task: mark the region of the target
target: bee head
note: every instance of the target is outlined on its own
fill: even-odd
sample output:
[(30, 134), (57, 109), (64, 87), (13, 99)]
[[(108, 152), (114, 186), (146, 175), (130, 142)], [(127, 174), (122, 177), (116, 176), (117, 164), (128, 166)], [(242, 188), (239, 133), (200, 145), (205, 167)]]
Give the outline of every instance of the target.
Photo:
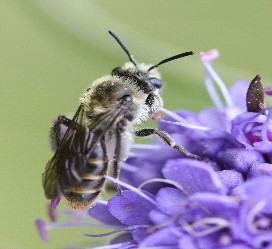
[(131, 97), (131, 102), (124, 116), (130, 121), (137, 123), (141, 123), (147, 119), (149, 115), (151, 115), (158, 111), (162, 105), (162, 100), (160, 96), (159, 91), (163, 84), (160, 78), (160, 75), (157, 69), (160, 65), (171, 61), (180, 58), (193, 54), (193, 52), (186, 52), (165, 59), (154, 65), (149, 65), (142, 63), (138, 65), (127, 48), (117, 35), (113, 31), (108, 31), (110, 33), (129, 57), (129, 61), (122, 67), (118, 67), (113, 70), (111, 74), (94, 81), (91, 88), (87, 90), (81, 99), (82, 104), (86, 106), (88, 112), (95, 116), (100, 113), (105, 113), (114, 106), (117, 108), (123, 102), (124, 98)]
[(126, 63), (124, 67), (120, 67), (116, 68), (112, 71), (112, 75), (117, 75), (126, 77), (130, 77), (134, 78), (138, 81), (143, 83), (143, 87), (147, 88), (148, 85), (149, 87), (150, 88), (157, 89), (161, 88), (163, 84), (160, 79), (160, 76), (156, 68), (163, 64), (179, 58), (194, 54), (192, 51), (179, 54), (176, 55), (165, 59), (154, 65), (137, 64), (133, 57), (125, 45), (121, 40), (114, 32), (110, 31), (109, 32), (114, 38), (125, 52), (128, 55), (130, 63)]
[(161, 88), (163, 84), (163, 83), (160, 79), (160, 74), (157, 69), (151, 70), (153, 71), (147, 71), (150, 66), (143, 63), (139, 64), (136, 66), (130, 62), (128, 62), (122, 67), (118, 67), (112, 70), (111, 75), (121, 77), (124, 79), (127, 79), (136, 84), (138, 88), (147, 94), (152, 91), (156, 91), (156, 90)]
[[(142, 93), (141, 96), (144, 97), (144, 104), (140, 104), (138, 105), (146, 109), (140, 111), (140, 116), (145, 116), (150, 115), (158, 111), (162, 104), (162, 100), (159, 94), (159, 89), (164, 85), (160, 78), (160, 75), (157, 69), (160, 65), (171, 61), (180, 58), (193, 54), (193, 52), (187, 52), (176, 55), (165, 59), (154, 65), (148, 65), (143, 63), (137, 64), (133, 57), (127, 48), (117, 35), (114, 32), (110, 31), (109, 32), (114, 38), (129, 57), (129, 62), (122, 67), (118, 67), (113, 70), (111, 74), (113, 76), (120, 79), (128, 85), (130, 84), (134, 86)], [(139, 109), (132, 105), (131, 109)], [(135, 98), (135, 90), (133, 95)], [(140, 118), (132, 118), (137, 120)]]

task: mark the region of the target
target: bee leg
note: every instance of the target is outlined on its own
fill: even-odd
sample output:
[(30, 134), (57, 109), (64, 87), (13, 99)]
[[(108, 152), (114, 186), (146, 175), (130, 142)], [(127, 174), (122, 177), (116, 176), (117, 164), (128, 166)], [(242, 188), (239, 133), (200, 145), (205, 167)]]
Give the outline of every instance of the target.
[[(117, 123), (116, 130), (116, 139), (115, 154), (113, 164), (113, 177), (117, 179), (119, 179), (120, 172), (121, 150), (122, 152), (121, 135), (123, 131), (125, 125), (126, 127), (126, 120), (124, 119)], [(123, 191), (119, 184), (116, 184), (116, 187), (118, 192), (120, 196), (123, 196)]]
[(188, 151), (182, 147), (177, 145), (176, 144), (172, 137), (167, 133), (163, 131), (155, 129), (142, 129), (138, 131), (135, 131), (135, 135), (141, 137), (143, 137), (153, 135), (157, 135), (171, 147), (178, 151), (183, 155), (186, 157), (197, 160), (204, 161), (210, 161), (210, 159), (193, 154)]
[(57, 120), (51, 128), (50, 131), (51, 145), (53, 149), (57, 149), (59, 147), (61, 140), (62, 140), (66, 130), (62, 128), (64, 127), (60, 126), (63, 125), (67, 127), (71, 126), (72, 122), (73, 121), (69, 119), (63, 115), (59, 115)]
[[(120, 171), (120, 167), (119, 163), (116, 159), (115, 157), (113, 163), (113, 168), (112, 177), (116, 178), (114, 179), (119, 179)], [(123, 191), (121, 187), (118, 183), (115, 183), (116, 188), (119, 195), (122, 196), (123, 196)]]

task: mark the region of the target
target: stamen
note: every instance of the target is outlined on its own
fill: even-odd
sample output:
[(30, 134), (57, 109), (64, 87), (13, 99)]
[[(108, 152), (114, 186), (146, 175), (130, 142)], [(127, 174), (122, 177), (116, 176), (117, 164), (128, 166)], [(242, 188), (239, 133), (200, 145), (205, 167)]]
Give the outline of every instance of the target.
[[(178, 126), (185, 127), (191, 129), (193, 129), (205, 131), (214, 131), (216, 130), (208, 127), (195, 125), (190, 124), (186, 124), (182, 123), (169, 121), (165, 120), (161, 120), (160, 122), (167, 123)], [(217, 131), (219, 135), (220, 133), (232, 143), (236, 146), (238, 147), (242, 147), (241, 144), (228, 133), (224, 131), (218, 130)]]
[(137, 187), (140, 189), (146, 185), (147, 184), (155, 182), (161, 182), (169, 184), (174, 186), (185, 194), (189, 196), (189, 193), (178, 183), (172, 180), (161, 178), (155, 178), (148, 180), (144, 182), (140, 185)]
[[(205, 57), (207, 53), (211, 53), (212, 57), (211, 55), (210, 58), (217, 58), (215, 52), (214, 52), (209, 51), (205, 53), (201, 53), (201, 57), (202, 55), (204, 59), (202, 60), (205, 67), (207, 71), (214, 80), (215, 82), (219, 87), (221, 91), (227, 107), (230, 108), (230, 107), (234, 107), (234, 104), (229, 92), (226, 86), (219, 76), (215, 71), (211, 65), (211, 60), (206, 60)], [(211, 97), (214, 101), (214, 95), (211, 95)], [(213, 90), (210, 91), (213, 93)], [(218, 99), (218, 97), (215, 98)], [(217, 102), (218, 101), (214, 102), (217, 103)], [(208, 91), (210, 94), (209, 90)], [(220, 107), (220, 104), (219, 105)]]
[(58, 216), (59, 215), (66, 215), (72, 218), (75, 218), (75, 216), (78, 220), (78, 218), (86, 216), (89, 217), (88, 212), (88, 211), (68, 210), (56, 210)]
[(152, 144), (132, 144), (131, 147), (132, 149), (136, 149), (151, 150), (157, 150), (161, 149), (161, 146)]
[(205, 82), (206, 88), (210, 97), (212, 100), (214, 104), (217, 109), (222, 111), (224, 110), (224, 106), (221, 100), (213, 83), (211, 79), (211, 75), (207, 72), (205, 74)]
[(256, 226), (254, 222), (254, 220), (257, 214), (264, 208), (267, 203), (267, 201), (266, 200), (262, 200), (256, 204), (250, 211), (248, 214), (246, 221), (248, 227), (251, 232), (256, 233), (263, 233), (264, 231), (259, 230)]
[(77, 222), (73, 221), (75, 222), (70, 222), (56, 223), (52, 223), (48, 225), (45, 226), (45, 228), (47, 231), (52, 230), (63, 228), (81, 227), (94, 227), (105, 228), (105, 224), (97, 224), (89, 222)]
[[(201, 208), (204, 212), (211, 216), (215, 215), (214, 214), (213, 212), (208, 209), (210, 208), (208, 208), (204, 205), (203, 204), (196, 201), (188, 201), (186, 205), (188, 206), (197, 207)], [(184, 203), (185, 205), (185, 202)]]
[(226, 86), (219, 76), (214, 70), (210, 64), (206, 63), (204, 63), (204, 65), (209, 73), (210, 73), (211, 77), (212, 77), (219, 87), (221, 91), (225, 101), (228, 108), (234, 107), (234, 104), (228, 90)]
[[(146, 184), (154, 182), (161, 182), (170, 184), (174, 186), (186, 195), (189, 196), (190, 194), (178, 183), (174, 181), (168, 179), (160, 178), (153, 178), (155, 179), (151, 179), (144, 182), (138, 187), (140, 189), (146, 185)], [(212, 214), (211, 211), (201, 204), (197, 202), (196, 202), (193, 204), (199, 206), (202, 210), (210, 215)], [(193, 202), (184, 202), (184, 205), (187, 205)]]
[(202, 52), (200, 53), (202, 62), (210, 62), (218, 58), (219, 56), (219, 51), (216, 49), (212, 49), (206, 52)]
[(232, 241), (232, 239), (230, 235), (228, 234), (224, 234), (220, 236), (219, 241), (220, 245), (225, 246), (229, 245)]
[(270, 218), (266, 217), (262, 217), (258, 218), (255, 222), (256, 226), (257, 227), (261, 230), (262, 229), (267, 231), (268, 229), (271, 230), (271, 222)]
[(48, 241), (49, 240), (48, 236), (47, 231), (52, 230), (63, 228), (80, 227), (94, 227), (105, 228), (105, 225), (103, 224), (98, 224), (87, 222), (70, 222), (56, 223), (52, 223), (48, 225), (46, 225), (44, 221), (40, 219), (37, 219), (35, 222), (37, 228), (41, 239), (44, 241)]
[[(148, 233), (146, 234), (150, 234), (156, 231), (157, 230), (161, 229), (165, 227), (167, 227), (176, 221), (180, 216), (181, 215), (177, 215), (174, 217), (170, 217), (169, 220), (165, 221), (167, 222), (160, 223), (156, 225), (152, 226), (149, 227), (146, 232)], [(181, 235), (180, 233), (179, 236)], [(169, 229), (171, 229), (170, 227)]]
[[(226, 228), (230, 226), (230, 224), (227, 220), (220, 218), (216, 217), (212, 217), (210, 218), (205, 218), (198, 220), (192, 224), (184, 223), (183, 227), (186, 231), (194, 236), (200, 237), (203, 236), (210, 234), (222, 229), (222, 228)], [(194, 229), (198, 229), (201, 228), (202, 227), (205, 229), (201, 231), (197, 231)], [(213, 225), (213, 227), (209, 227), (209, 226)], [(208, 228), (206, 229), (207, 226)]]
[(56, 198), (51, 200), (50, 207), (50, 208), (55, 209), (58, 205), (60, 201), (60, 198), (58, 197)]
[(109, 202), (104, 200), (98, 199), (96, 202), (103, 205), (107, 205), (108, 203)]
[(125, 242), (111, 245), (103, 246), (88, 248), (84, 248), (87, 249), (113, 249), (120, 248), (124, 248), (128, 246), (133, 246), (137, 247), (136, 246), (132, 241), (127, 241), (129, 242)]
[(114, 178), (107, 175), (105, 176), (104, 176), (107, 180), (111, 181), (111, 182), (119, 184), (119, 185), (124, 187), (133, 191), (144, 198), (150, 202), (155, 205), (157, 203), (154, 200), (138, 189), (130, 185), (119, 180)]
[(207, 131), (212, 130), (211, 128), (203, 126), (195, 125), (187, 123), (183, 123), (170, 121), (166, 120), (162, 120), (159, 122), (168, 123), (174, 125), (188, 128), (193, 129)]
[(181, 117), (174, 112), (173, 112), (162, 107), (159, 109), (170, 117), (174, 119), (179, 122), (183, 123), (187, 123), (189, 122), (185, 119)]
[[(224, 110), (224, 106), (219, 96), (213, 83), (212, 84), (211, 75), (207, 72), (206, 71), (205, 77), (205, 81), (206, 87), (211, 98), (214, 103), (214, 104), (218, 110)], [(219, 51), (216, 49), (212, 49), (212, 50), (202, 53), (200, 53), (202, 62), (210, 63), (215, 59), (219, 57)]]
[(35, 222), (35, 224), (38, 230), (40, 237), (43, 241), (47, 241), (49, 240), (47, 232), (46, 226), (44, 221), (40, 219), (37, 219)]
[(58, 215), (56, 209), (52, 209), (50, 204), (49, 206), (48, 204), (48, 216), (50, 220), (50, 221), (54, 222), (58, 221), (57, 220)]
[(147, 228), (151, 225), (135, 225), (131, 226), (123, 228), (117, 229), (107, 233), (97, 234), (91, 234), (81, 233), (81, 235), (89, 237), (103, 237), (118, 233), (122, 232), (126, 232), (136, 230), (142, 228)]

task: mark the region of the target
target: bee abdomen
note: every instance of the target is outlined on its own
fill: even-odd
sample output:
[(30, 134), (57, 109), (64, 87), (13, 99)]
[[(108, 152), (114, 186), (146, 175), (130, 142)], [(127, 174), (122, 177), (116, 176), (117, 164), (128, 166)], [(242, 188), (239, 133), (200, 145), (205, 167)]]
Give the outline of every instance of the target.
[[(85, 210), (94, 205), (95, 203), (95, 201), (99, 195), (101, 191), (99, 190), (92, 190), (91, 193), (85, 192), (87, 193), (80, 193), (74, 192), (64, 193), (64, 195), (68, 203), (71, 207), (72, 208), (76, 210)], [(84, 191), (86, 191), (85, 189)]]
[(94, 205), (96, 200), (104, 186), (105, 180), (104, 176), (107, 174), (108, 165), (108, 161), (106, 149), (105, 144), (102, 138), (94, 147), (90, 146), (92, 150), (86, 153), (77, 154), (73, 159), (67, 162), (67, 168), (66, 172), (70, 171), (72, 176), (78, 176), (73, 178), (77, 180), (75, 181), (71, 177), (72, 181), (61, 181), (62, 185), (62, 191), (64, 196), (67, 200), (69, 204), (73, 209), (80, 210), (85, 210), (90, 207)]
[(93, 179), (97, 179), (97, 177), (99, 177), (104, 176), (107, 172), (107, 168), (108, 162), (107, 158), (100, 159), (96, 159), (90, 158), (89, 159), (87, 162), (86, 168), (84, 173), (82, 177), (84, 179), (88, 179), (92, 180)]
[(84, 210), (94, 205), (95, 203), (96, 198), (98, 197), (105, 182), (105, 178), (102, 176), (98, 177), (100, 178), (94, 179), (84, 179), (83, 177), (83, 180), (79, 185), (75, 187), (71, 187), (64, 190), (63, 193), (69, 204), (73, 209), (80, 210)]

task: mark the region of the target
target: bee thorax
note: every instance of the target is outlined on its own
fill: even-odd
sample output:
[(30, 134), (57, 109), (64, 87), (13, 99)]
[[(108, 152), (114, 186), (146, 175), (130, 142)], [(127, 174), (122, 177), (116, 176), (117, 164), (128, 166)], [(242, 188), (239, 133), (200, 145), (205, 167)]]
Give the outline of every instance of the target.
[[(109, 159), (109, 160), (116, 159), (119, 161), (125, 160), (127, 157), (131, 143), (133, 142), (133, 128), (131, 123), (126, 121), (126, 125), (122, 126), (120, 123), (114, 128), (116, 129), (112, 129), (105, 134), (105, 142), (107, 150), (107, 155)], [(119, 155), (116, 155), (116, 151), (117, 153)]]

